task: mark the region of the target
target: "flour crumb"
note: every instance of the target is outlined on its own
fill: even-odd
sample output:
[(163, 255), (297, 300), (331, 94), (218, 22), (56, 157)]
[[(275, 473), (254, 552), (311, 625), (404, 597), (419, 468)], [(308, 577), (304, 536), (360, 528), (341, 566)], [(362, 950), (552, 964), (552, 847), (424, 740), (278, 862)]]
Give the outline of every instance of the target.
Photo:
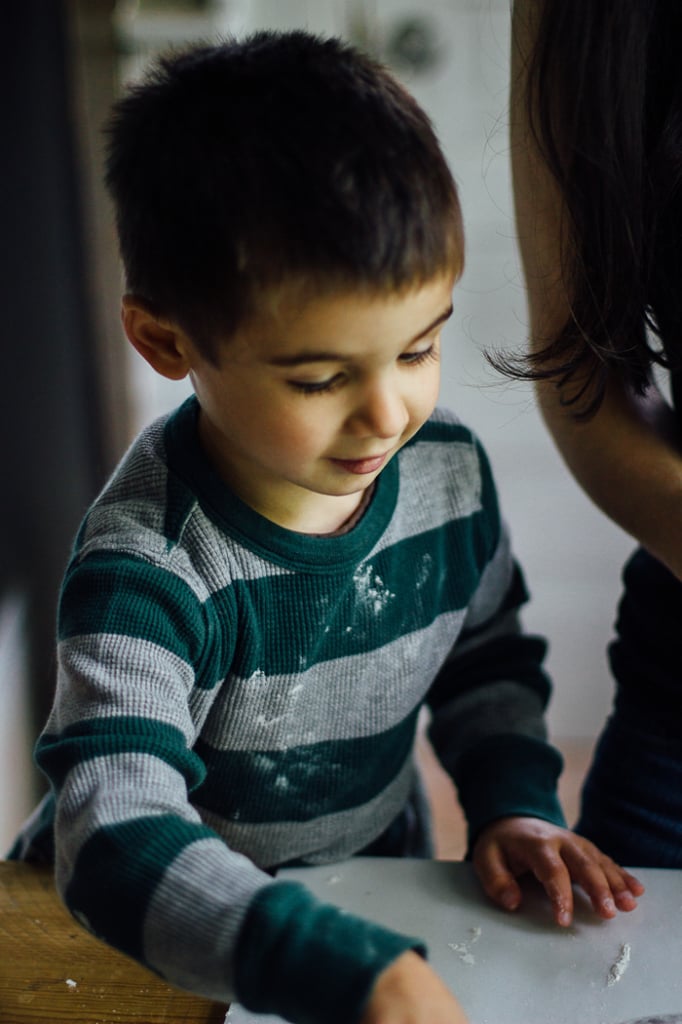
[(67, 986), (70, 990), (75, 990), (77, 987), (77, 982), (71, 978), (67, 978), (65, 982)]
[(455, 952), (460, 960), (464, 963), (470, 965), (475, 965), (475, 958), (465, 943), (448, 943), (449, 948)]
[(333, 874), (327, 878), (327, 885), (333, 885), (338, 884), (342, 880), (341, 876), (337, 874)]
[(625, 943), (621, 947), (619, 954), (616, 960), (612, 965), (609, 970), (607, 978), (607, 986), (611, 987), (620, 981), (627, 969), (630, 961), (631, 951), (631, 947), (629, 943)]
[(474, 956), (471, 952), (469, 947), (475, 944), (480, 939), (482, 931), (481, 927), (471, 927), (469, 930), (470, 939), (468, 943), (464, 942), (456, 943), (448, 943), (448, 947), (455, 953), (463, 963), (470, 965), (474, 965), (476, 961)]

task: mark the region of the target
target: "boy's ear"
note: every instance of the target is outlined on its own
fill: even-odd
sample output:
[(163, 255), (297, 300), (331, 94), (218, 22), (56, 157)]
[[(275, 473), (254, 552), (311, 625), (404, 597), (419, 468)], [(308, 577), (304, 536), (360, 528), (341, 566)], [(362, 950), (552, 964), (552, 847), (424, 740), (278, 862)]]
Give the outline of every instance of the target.
[(134, 295), (125, 295), (122, 300), (121, 316), (124, 330), (129, 341), (142, 357), (161, 375), (172, 380), (181, 380), (187, 375), (191, 367), (190, 353), (191, 344), (185, 332), (171, 322), (159, 319), (149, 310), (144, 301)]

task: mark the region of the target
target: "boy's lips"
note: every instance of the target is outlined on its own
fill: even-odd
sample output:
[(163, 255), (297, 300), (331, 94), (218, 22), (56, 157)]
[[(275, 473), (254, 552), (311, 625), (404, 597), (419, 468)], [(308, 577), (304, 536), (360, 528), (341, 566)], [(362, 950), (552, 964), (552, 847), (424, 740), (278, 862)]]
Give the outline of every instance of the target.
[(383, 454), (359, 459), (342, 459), (332, 458), (331, 461), (337, 466), (349, 472), (360, 475), (374, 472), (382, 467), (389, 455), (389, 451)]

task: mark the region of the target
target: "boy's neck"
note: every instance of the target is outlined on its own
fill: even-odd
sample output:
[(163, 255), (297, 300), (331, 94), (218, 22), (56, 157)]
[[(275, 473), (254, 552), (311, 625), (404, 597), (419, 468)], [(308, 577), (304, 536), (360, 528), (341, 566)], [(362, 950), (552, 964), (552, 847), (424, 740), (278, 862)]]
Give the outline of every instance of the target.
[(339, 526), (331, 530), (321, 532), (317, 530), (312, 532), (314, 536), (332, 536), (343, 535), (351, 531), (362, 517), (369, 504), (375, 488), (376, 479), (360, 494), (360, 502), (350, 516), (343, 521)]
[(261, 515), (278, 525), (293, 532), (310, 535), (325, 536), (347, 532), (361, 517), (369, 501), (374, 488), (371, 485), (363, 491), (351, 495), (337, 496), (310, 494), (310, 500), (298, 503), (295, 508), (283, 505), (270, 508), (255, 508)]

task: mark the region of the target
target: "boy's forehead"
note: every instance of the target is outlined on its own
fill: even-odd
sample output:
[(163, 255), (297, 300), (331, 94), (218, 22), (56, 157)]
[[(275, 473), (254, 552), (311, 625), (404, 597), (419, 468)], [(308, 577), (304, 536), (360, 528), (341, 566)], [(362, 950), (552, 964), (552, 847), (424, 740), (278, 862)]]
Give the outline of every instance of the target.
[(372, 307), (390, 306), (407, 308), (412, 303), (419, 302), (426, 292), (435, 293), (440, 289), (450, 292), (461, 275), (462, 267), (459, 261), (456, 266), (441, 269), (427, 280), (418, 279), (398, 287), (389, 282), (383, 286), (372, 283), (319, 282), (313, 278), (297, 278), (283, 281), (276, 286), (265, 289), (257, 309), (248, 320), (253, 330), (269, 332), (280, 327), (294, 325), (310, 318), (338, 317), (344, 314), (349, 317), (360, 311), (368, 310)]
[(309, 290), (277, 288), (227, 344), (231, 358), (258, 354), (271, 364), (290, 365), (316, 354), (321, 360), (334, 357), (339, 342), (351, 344), (355, 340), (371, 346), (375, 329), (380, 329), (384, 337), (392, 336), (406, 344), (446, 319), (451, 311), (451, 293), (456, 277), (454, 271), (440, 274), (429, 281), (398, 290), (340, 289), (315, 293)]

